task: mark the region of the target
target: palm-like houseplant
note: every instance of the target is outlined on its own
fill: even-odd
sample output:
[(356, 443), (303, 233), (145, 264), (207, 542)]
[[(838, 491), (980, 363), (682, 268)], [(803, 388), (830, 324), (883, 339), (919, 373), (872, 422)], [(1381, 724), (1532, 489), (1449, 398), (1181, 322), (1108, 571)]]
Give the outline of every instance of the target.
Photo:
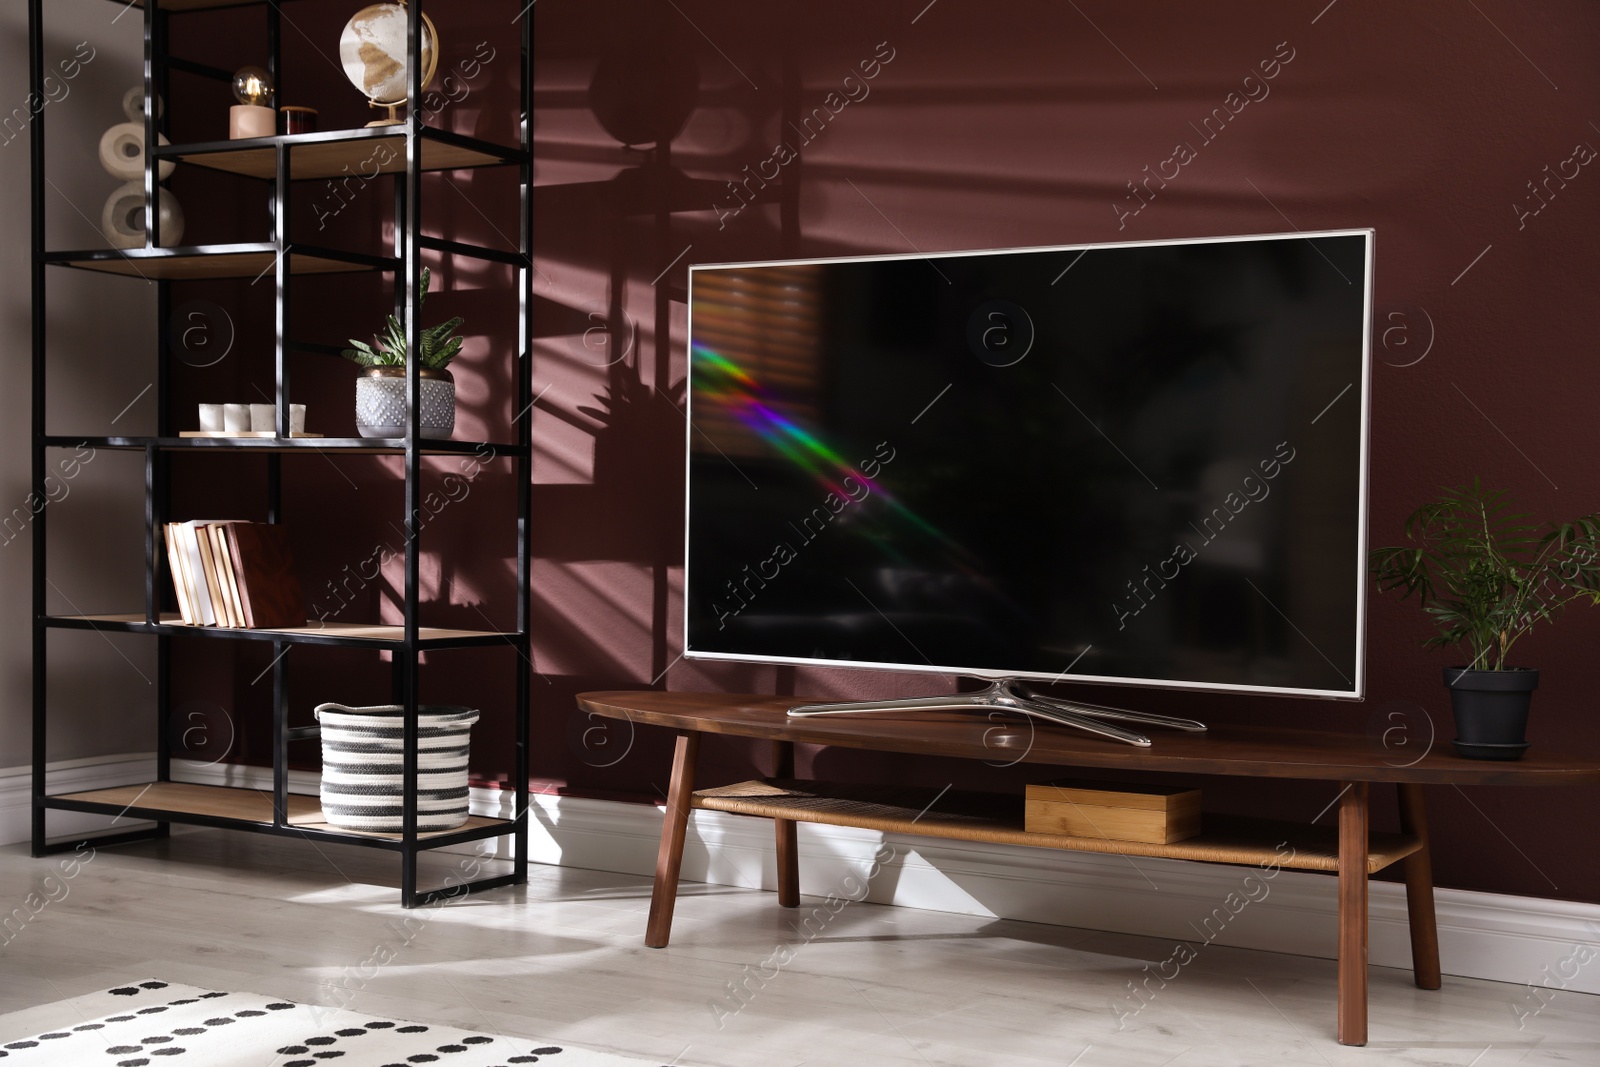
[[(353, 339), (342, 355), (364, 369), (357, 383), (356, 404), (358, 430), (363, 437), (394, 438), (405, 436), (407, 419), (406, 392), (407, 337), (404, 325), (392, 314), (387, 316), (385, 332), (368, 343)], [(447, 368), (462, 350), (463, 338), (454, 334), (465, 322), (460, 316), (420, 331), (417, 346), (422, 403), (421, 436), (433, 439), (449, 438), (453, 431), (455, 407), (454, 382)], [(422, 269), (418, 309), (424, 306), (431, 284), (431, 271)]]
[(1470, 485), (1443, 490), (1440, 498), (1417, 509), (1404, 522), (1407, 545), (1381, 548), (1371, 552), (1370, 566), (1380, 592), (1398, 591), (1403, 599), (1415, 593), (1440, 632), (1424, 641), (1424, 647), (1460, 646), (1471, 656), (1467, 665), (1445, 669), (1458, 731), (1456, 748), (1463, 755), (1484, 758), (1516, 759), (1527, 749), (1524, 734), (1527, 712), (1539, 676), (1536, 670), (1509, 665), (1509, 654), (1515, 643), (1538, 623), (1553, 621), (1566, 606), (1581, 601), (1600, 605), (1600, 513), (1591, 513), (1569, 522), (1536, 524), (1514, 509), (1506, 491), (1486, 489), (1476, 480)]

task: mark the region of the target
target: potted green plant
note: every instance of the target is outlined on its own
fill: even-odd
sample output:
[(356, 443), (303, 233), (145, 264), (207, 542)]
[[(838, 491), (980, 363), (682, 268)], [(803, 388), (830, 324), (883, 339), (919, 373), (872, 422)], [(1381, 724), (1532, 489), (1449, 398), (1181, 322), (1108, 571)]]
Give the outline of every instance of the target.
[[(398, 438), (406, 435), (407, 417), (407, 389), (406, 376), (407, 338), (404, 327), (393, 314), (387, 317), (385, 334), (374, 338), (373, 344), (351, 339), (352, 347), (341, 354), (364, 369), (356, 388), (356, 423), (362, 438)], [(421, 395), (420, 434), (426, 439), (448, 439), (453, 431), (455, 416), (455, 393), (453, 379), (446, 366), (461, 352), (463, 339), (452, 334), (463, 325), (464, 319), (457, 317), (422, 331), (417, 346)], [(423, 307), (431, 285), (431, 271), (423, 268), (418, 307)]]
[(1512, 645), (1541, 621), (1551, 621), (1574, 601), (1600, 602), (1600, 511), (1569, 522), (1533, 525), (1526, 515), (1515, 513), (1505, 491), (1484, 489), (1477, 479), (1471, 485), (1442, 490), (1441, 498), (1419, 508), (1404, 521), (1408, 545), (1376, 549), (1370, 556), (1370, 566), (1380, 592), (1399, 591), (1403, 599), (1415, 593), (1440, 632), (1423, 643), (1425, 647), (1460, 645), (1471, 657), (1467, 664), (1443, 670), (1457, 724), (1456, 752), (1470, 758), (1517, 759), (1524, 753), (1527, 715), (1539, 671), (1509, 664)]

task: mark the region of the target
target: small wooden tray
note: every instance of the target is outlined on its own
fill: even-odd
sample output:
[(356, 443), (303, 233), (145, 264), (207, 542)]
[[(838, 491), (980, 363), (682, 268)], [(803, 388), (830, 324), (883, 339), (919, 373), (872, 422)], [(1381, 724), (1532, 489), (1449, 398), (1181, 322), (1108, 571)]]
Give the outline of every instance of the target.
[[(179, 437), (186, 438), (270, 439), (280, 437), (275, 431), (181, 431)], [(289, 435), (292, 439), (313, 438), (323, 438), (324, 434), (303, 432)]]

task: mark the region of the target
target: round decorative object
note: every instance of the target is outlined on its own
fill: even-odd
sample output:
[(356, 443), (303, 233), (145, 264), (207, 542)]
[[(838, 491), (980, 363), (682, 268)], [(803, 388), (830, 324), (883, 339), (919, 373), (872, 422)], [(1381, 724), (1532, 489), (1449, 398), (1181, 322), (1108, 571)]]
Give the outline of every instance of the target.
[[(136, 85), (131, 87), (125, 92), (122, 102), (123, 111), (129, 121), (142, 124), (145, 118), (144, 105), (144, 99), (145, 93), (143, 85)], [(164, 116), (164, 99), (157, 95), (157, 118)]]
[[(145, 170), (145, 148), (144, 127), (142, 121), (116, 124), (104, 132), (99, 145), (99, 156), (101, 164), (112, 177), (125, 181), (142, 178)], [(166, 180), (173, 172), (176, 165), (174, 161), (162, 160), (158, 165), (159, 179)], [(163, 135), (158, 135), (160, 144), (167, 145), (169, 140)]]
[[(409, 75), (407, 70), (408, 28), (407, 7), (401, 3), (382, 3), (369, 6), (356, 13), (345, 26), (340, 38), (340, 59), (347, 77), (369, 100), (373, 106), (391, 108), (390, 118), (372, 125), (390, 124), (398, 121), (392, 110), (407, 100)], [(439, 49), (436, 28), (427, 15), (423, 13), (421, 40), (424, 88), (432, 81), (437, 65)]]
[[(146, 242), (145, 219), (145, 196), (143, 180), (133, 180), (121, 185), (110, 195), (102, 211), (101, 230), (113, 248), (143, 248)], [(161, 188), (159, 192), (160, 229), (163, 247), (180, 244), (185, 226), (185, 218), (180, 204), (169, 190)]]
[[(359, 435), (369, 438), (403, 438), (406, 434), (408, 415), (406, 370), (401, 367), (373, 367), (364, 369), (356, 384), (356, 421)], [(424, 369), (421, 373), (421, 399), (420, 434), (423, 439), (449, 439), (453, 432), (455, 417), (455, 388), (449, 372)]]
[[(403, 752), (404, 708), (400, 705), (353, 707), (325, 702), (314, 709), (320, 729), (323, 758), (320, 797), (324, 818), (332, 825), (351, 830), (388, 833), (403, 833)], [(418, 705), (418, 830), (425, 831), (449, 830), (463, 825), (468, 819), (468, 767), (470, 728), (479, 718), (479, 711), (454, 705)]]
[(232, 85), (233, 93), (240, 104), (244, 105), (265, 107), (269, 105), (276, 91), (270, 74), (260, 67), (248, 66), (239, 69), (235, 74)]

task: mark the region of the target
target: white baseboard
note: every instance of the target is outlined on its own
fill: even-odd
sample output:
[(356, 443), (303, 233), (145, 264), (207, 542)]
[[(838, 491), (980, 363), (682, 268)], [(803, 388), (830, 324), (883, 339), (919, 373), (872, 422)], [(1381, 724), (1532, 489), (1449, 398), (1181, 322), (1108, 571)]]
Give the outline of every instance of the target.
[[(803, 894), (850, 896), (887, 843), (895, 853), (872, 881), (865, 898), (876, 903), (1136, 934), (1197, 943), (1208, 936), (1202, 930), (1232, 892), (1256, 898), (1222, 923), (1210, 923), (1214, 944), (1333, 959), (1336, 951), (1336, 880), (1330, 876), (1284, 870), (1267, 880), (1254, 868), (899, 836), (843, 827), (803, 824), (798, 828)], [(1600, 905), (1440, 888), (1436, 898), (1442, 968), (1446, 974), (1600, 994), (1600, 964), (1582, 965), (1600, 950)], [(653, 873), (662, 817), (659, 806), (536, 794), (530, 824), (530, 860), (648, 877)], [(768, 821), (700, 810), (694, 814), (685, 848), (683, 876), (687, 880), (773, 891), (776, 885), (772, 829)], [(1370, 963), (1409, 969), (1410, 954), (1404, 889), (1395, 883), (1373, 881), (1370, 890)], [(137, 755), (51, 765), (51, 790), (93, 789), (150, 779), (154, 757)], [(26, 841), (29, 834), (29, 778), (25, 771), (0, 770), (0, 844)], [(173, 770), (179, 780), (270, 788), (270, 772), (260, 768), (180, 765)], [(515, 798), (498, 790), (472, 790), (474, 813), (510, 817)], [(88, 832), (109, 820), (52, 811), (51, 835)], [(289, 782), (294, 792), (316, 793), (317, 775), (294, 771)]]
[[(143, 753), (61, 761), (48, 765), (49, 790), (58, 793), (93, 790), (151, 780), (155, 772), (155, 754)], [(0, 769), (0, 844), (13, 844), (31, 841), (31, 771), (28, 767)], [(151, 825), (124, 819), (112, 827), (110, 817), (72, 812), (56, 811), (50, 813), (48, 826), (52, 839), (115, 829), (119, 832)]]

